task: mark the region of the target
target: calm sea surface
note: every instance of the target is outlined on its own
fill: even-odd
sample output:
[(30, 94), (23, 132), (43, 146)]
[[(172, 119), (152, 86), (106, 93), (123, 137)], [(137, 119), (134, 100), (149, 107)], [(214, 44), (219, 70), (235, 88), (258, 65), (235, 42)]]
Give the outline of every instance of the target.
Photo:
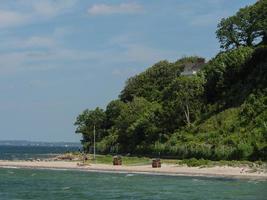
[[(55, 170), (44, 170), (22, 169), (13, 168), (7, 169), (0, 168), (0, 200), (27, 200), (31, 199), (38, 200), (86, 200), (97, 199), (101, 200), (110, 199), (168, 199), (191, 200), (218, 200), (222, 199), (233, 200), (267, 200), (267, 181), (255, 181), (211, 178), (181, 177), (158, 176), (146, 175), (122, 174), (102, 173), (77, 171)], [(0, 147), (0, 159), (23, 159), (42, 158), (67, 151), (72, 150), (64, 147)]]
[(52, 157), (56, 156), (57, 154), (64, 153), (68, 151), (78, 151), (79, 149), (78, 147), (60, 146), (1, 146), (0, 144), (0, 160), (23, 160), (36, 159), (40, 159)]

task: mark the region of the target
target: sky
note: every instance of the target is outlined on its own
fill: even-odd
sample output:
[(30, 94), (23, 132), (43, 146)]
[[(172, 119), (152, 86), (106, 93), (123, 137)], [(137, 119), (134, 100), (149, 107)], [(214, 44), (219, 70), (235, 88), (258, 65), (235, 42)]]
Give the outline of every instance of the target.
[(240, 8), (255, 3), (255, 0), (115, 0), (0, 0), (0, 140), (60, 141), (73, 142), (79, 142), (81, 136), (76, 134), (74, 124), (77, 115), (87, 108), (92, 109), (98, 106), (104, 108), (112, 100), (117, 98), (124, 85), (127, 78), (142, 71), (160, 60), (174, 61), (184, 56), (196, 55), (204, 57), (208, 60), (219, 52), (219, 46), (215, 33), (217, 24), (221, 18), (233, 15)]

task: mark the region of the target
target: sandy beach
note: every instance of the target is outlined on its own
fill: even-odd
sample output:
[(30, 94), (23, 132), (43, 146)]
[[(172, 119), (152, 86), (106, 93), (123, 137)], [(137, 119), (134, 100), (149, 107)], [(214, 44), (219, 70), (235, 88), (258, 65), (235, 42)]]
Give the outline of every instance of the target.
[(131, 173), (150, 174), (161, 175), (184, 176), (191, 176), (214, 177), (236, 178), (255, 179), (260, 179), (267, 180), (267, 172), (253, 170), (249, 168), (223, 166), (221, 166), (203, 168), (195, 167), (190, 167), (178, 165), (170, 164), (162, 164), (162, 168), (152, 168), (151, 165), (126, 166), (124, 165), (120, 166), (116, 166), (105, 164), (92, 164), (83, 166), (79, 166), (78, 162), (68, 161), (12, 161), (0, 160), (0, 168), (20, 168), (43, 169), (61, 169), (70, 170), (93, 171), (105, 172), (122, 173)]

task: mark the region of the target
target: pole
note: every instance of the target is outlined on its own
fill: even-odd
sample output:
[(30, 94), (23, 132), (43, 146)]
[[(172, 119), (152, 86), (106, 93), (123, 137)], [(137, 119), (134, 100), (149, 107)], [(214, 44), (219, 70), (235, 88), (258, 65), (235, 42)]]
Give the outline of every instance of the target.
[(160, 157), (161, 151), (160, 153), (161, 149), (161, 140), (162, 134), (160, 132), (159, 139), (159, 145), (160, 143), (159, 150), (159, 159)]
[(95, 161), (96, 146), (95, 143), (95, 124), (94, 126), (94, 155), (93, 156)]

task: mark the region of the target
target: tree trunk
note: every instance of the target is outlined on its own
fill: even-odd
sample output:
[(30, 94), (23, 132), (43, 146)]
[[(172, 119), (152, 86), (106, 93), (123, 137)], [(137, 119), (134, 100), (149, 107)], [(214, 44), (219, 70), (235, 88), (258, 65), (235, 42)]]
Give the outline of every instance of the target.
[(263, 38), (261, 44), (263, 45), (267, 45), (267, 33), (265, 32), (264, 31)]
[(252, 43), (253, 42), (252, 37), (253, 36), (249, 35), (246, 40), (246, 45), (250, 47), (251, 46), (253, 46)]
[(186, 103), (184, 111), (186, 119), (187, 125), (190, 126), (191, 124), (190, 119), (190, 115), (188, 103), (187, 105)]

